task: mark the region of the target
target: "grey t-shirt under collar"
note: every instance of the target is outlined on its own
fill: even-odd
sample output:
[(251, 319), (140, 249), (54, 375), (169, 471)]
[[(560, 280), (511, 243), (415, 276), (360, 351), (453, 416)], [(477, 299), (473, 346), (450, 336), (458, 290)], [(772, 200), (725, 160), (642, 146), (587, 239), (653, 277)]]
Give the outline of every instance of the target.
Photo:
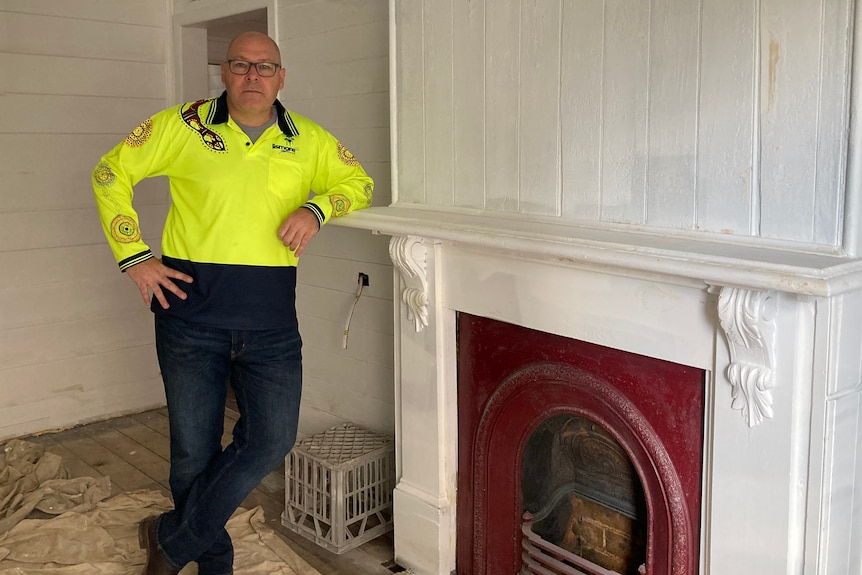
[(268, 122), (260, 126), (249, 126), (236, 121), (237, 124), (250, 139), (253, 144), (262, 134), (268, 128), (276, 123), (276, 119), (277, 111), (273, 105), (272, 114)]

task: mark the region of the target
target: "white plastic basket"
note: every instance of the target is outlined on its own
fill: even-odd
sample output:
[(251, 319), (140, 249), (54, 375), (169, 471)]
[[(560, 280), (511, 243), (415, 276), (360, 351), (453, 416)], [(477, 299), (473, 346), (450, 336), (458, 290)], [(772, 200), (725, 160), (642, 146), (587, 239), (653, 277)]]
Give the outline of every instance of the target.
[(392, 494), (395, 478), (394, 446), (392, 440), (347, 423), (321, 433), (306, 437), (297, 443), (285, 459), (285, 510), (281, 517), (283, 525), (328, 550), (338, 554), (354, 548), (392, 529)]

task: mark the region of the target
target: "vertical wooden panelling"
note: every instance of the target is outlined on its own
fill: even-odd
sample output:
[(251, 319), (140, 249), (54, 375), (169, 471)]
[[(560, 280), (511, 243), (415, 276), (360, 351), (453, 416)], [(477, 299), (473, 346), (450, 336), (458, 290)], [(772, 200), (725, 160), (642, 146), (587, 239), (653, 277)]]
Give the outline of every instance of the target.
[[(559, 216), (562, 220), (636, 224), (660, 229), (681, 229), (837, 246), (840, 242), (847, 141), (852, 2), (848, 0), (526, 0), (479, 1), (427, 0), (397, 3), (398, 140), (412, 151), (398, 150), (405, 164), (398, 177), (406, 183), (436, 177), (434, 196), (402, 195), (401, 200), (447, 206), (453, 196), (455, 206), (530, 215)], [(454, 139), (440, 123), (446, 110), (452, 114)], [(454, 168), (454, 191), (446, 184)], [(451, 79), (439, 69), (451, 65)], [(484, 162), (484, 180), (475, 173)], [(453, 159), (442, 157), (448, 147)], [(481, 93), (485, 106), (476, 105)], [(417, 106), (425, 112), (420, 122)]]
[(560, 96), (561, 0), (521, 0), (521, 34), (526, 41), (521, 41), (521, 71), (519, 116), (521, 129), (520, 134), (519, 204), (521, 213), (555, 216), (560, 216)]
[[(826, 399), (824, 423), (827, 447), (821, 467), (823, 475), (814, 479), (830, 486), (829, 495), (820, 516), (821, 529), (836, 533), (855, 534), (860, 528), (858, 514), (854, 514), (854, 503), (860, 495), (860, 473), (862, 469), (862, 443), (859, 438), (862, 427), (862, 395), (859, 388), (859, 379), (862, 367), (859, 350), (862, 345), (862, 332), (859, 328), (858, 318), (862, 310), (862, 294), (857, 292), (843, 295), (817, 304), (819, 328), (828, 334), (824, 341), (835, 342), (828, 355), (828, 364), (824, 370)], [(860, 556), (859, 546), (854, 544), (859, 539), (852, 535), (846, 538), (836, 537), (826, 539), (827, 544), (821, 547), (818, 559), (829, 566), (823, 573), (836, 574), (858, 572)]]
[(486, 208), (496, 211), (518, 212), (518, 204), (520, 122), (519, 114), (520, 74), (521, 65), (520, 56), (521, 30), (519, 0), (495, 0), (494, 9), (486, 11), (486, 44), (489, 48), (485, 54), (485, 140), (489, 145), (486, 150)]
[(754, 118), (755, 111), (753, 105), (755, 65), (752, 52), (755, 41), (755, 3), (751, 0), (703, 0), (703, 18), (700, 72), (696, 196), (696, 229), (731, 234), (748, 235), (751, 215), (752, 187), (758, 175), (753, 172)]
[(646, 191), (647, 197), (646, 224), (653, 226), (683, 229), (690, 229), (695, 221), (695, 162), (697, 151), (698, 100), (697, 96), (701, 24), (701, 0), (652, 0), (649, 49), (649, 148)]
[(452, 74), (453, 60), (453, 21), (453, 0), (442, 1), (422, 0), (425, 6), (423, 13), (424, 63), (424, 77), (426, 98), (424, 123), (426, 172), (425, 177), (427, 204), (439, 206), (452, 206), (454, 202), (453, 174), (454, 170), (453, 151), (453, 78)]
[(397, 163), (398, 167), (397, 186), (392, 200), (407, 203), (425, 203), (425, 186), (426, 162), (424, 114), (425, 102), (424, 57), (422, 2), (407, 3), (394, 2), (396, 44), (395, 48), (396, 72), (398, 87), (396, 96), (397, 114)]
[(646, 181), (648, 91), (650, 3), (639, 0), (606, 0), (603, 100), (602, 183), (602, 221), (640, 224), (644, 222)]
[(561, 144), (561, 173), (562, 215), (564, 219), (596, 221), (600, 216), (602, 127), (603, 105), (602, 99), (603, 63), (604, 0), (581, 0), (577, 2), (564, 2), (562, 16), (560, 132)]
[(851, 24), (851, 5), (840, 2), (822, 2), (821, 49), (819, 80), (817, 143), (814, 224), (814, 243), (828, 245), (840, 245), (843, 230), (841, 220), (845, 181), (844, 174), (847, 164), (847, 141), (849, 81), (849, 54), (847, 37)]
[(760, 38), (761, 52), (761, 156), (761, 174), (760, 234), (764, 237), (811, 242), (814, 238), (814, 225), (818, 108), (818, 84), (821, 46), (823, 39), (821, 2), (812, 0), (790, 3), (785, 0), (761, 0)]
[(485, 208), (485, 99), (485, 71), (484, 67), (486, 55), (485, 32), (486, 0), (472, 0), (468, 2), (453, 2), (453, 80), (454, 84), (453, 97), (453, 140), (455, 201), (459, 207)]

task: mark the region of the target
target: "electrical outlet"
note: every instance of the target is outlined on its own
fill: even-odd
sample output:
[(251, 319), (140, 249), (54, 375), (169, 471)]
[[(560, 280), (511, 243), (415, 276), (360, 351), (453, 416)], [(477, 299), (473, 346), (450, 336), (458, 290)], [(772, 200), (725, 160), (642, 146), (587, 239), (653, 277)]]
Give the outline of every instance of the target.
[(358, 281), (357, 279), (358, 284), (364, 287), (368, 287), (369, 285), (369, 276), (363, 272), (359, 272), (358, 275)]

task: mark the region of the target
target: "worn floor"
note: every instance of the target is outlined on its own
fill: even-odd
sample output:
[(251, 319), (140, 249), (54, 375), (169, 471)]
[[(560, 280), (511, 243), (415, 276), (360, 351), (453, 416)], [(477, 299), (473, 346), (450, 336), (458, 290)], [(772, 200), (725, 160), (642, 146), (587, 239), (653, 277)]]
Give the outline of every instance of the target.
[[(169, 445), (167, 411), (163, 408), (91, 424), (60, 432), (43, 434), (22, 439), (43, 445), (47, 450), (60, 456), (72, 476), (91, 477), (109, 476), (112, 484), (112, 495), (140, 489), (157, 489), (168, 494)], [(337, 555), (323, 549), (281, 525), (281, 514), (284, 509), (284, 469), (280, 468), (268, 476), (249, 496), (242, 505), (247, 508), (260, 506), (264, 511), (267, 524), (290, 545), (292, 549), (323, 575), (387, 575), (404, 570), (394, 563), (391, 533), (379, 537), (353, 550)], [(227, 440), (238, 414), (229, 408), (226, 413), (225, 436)]]

